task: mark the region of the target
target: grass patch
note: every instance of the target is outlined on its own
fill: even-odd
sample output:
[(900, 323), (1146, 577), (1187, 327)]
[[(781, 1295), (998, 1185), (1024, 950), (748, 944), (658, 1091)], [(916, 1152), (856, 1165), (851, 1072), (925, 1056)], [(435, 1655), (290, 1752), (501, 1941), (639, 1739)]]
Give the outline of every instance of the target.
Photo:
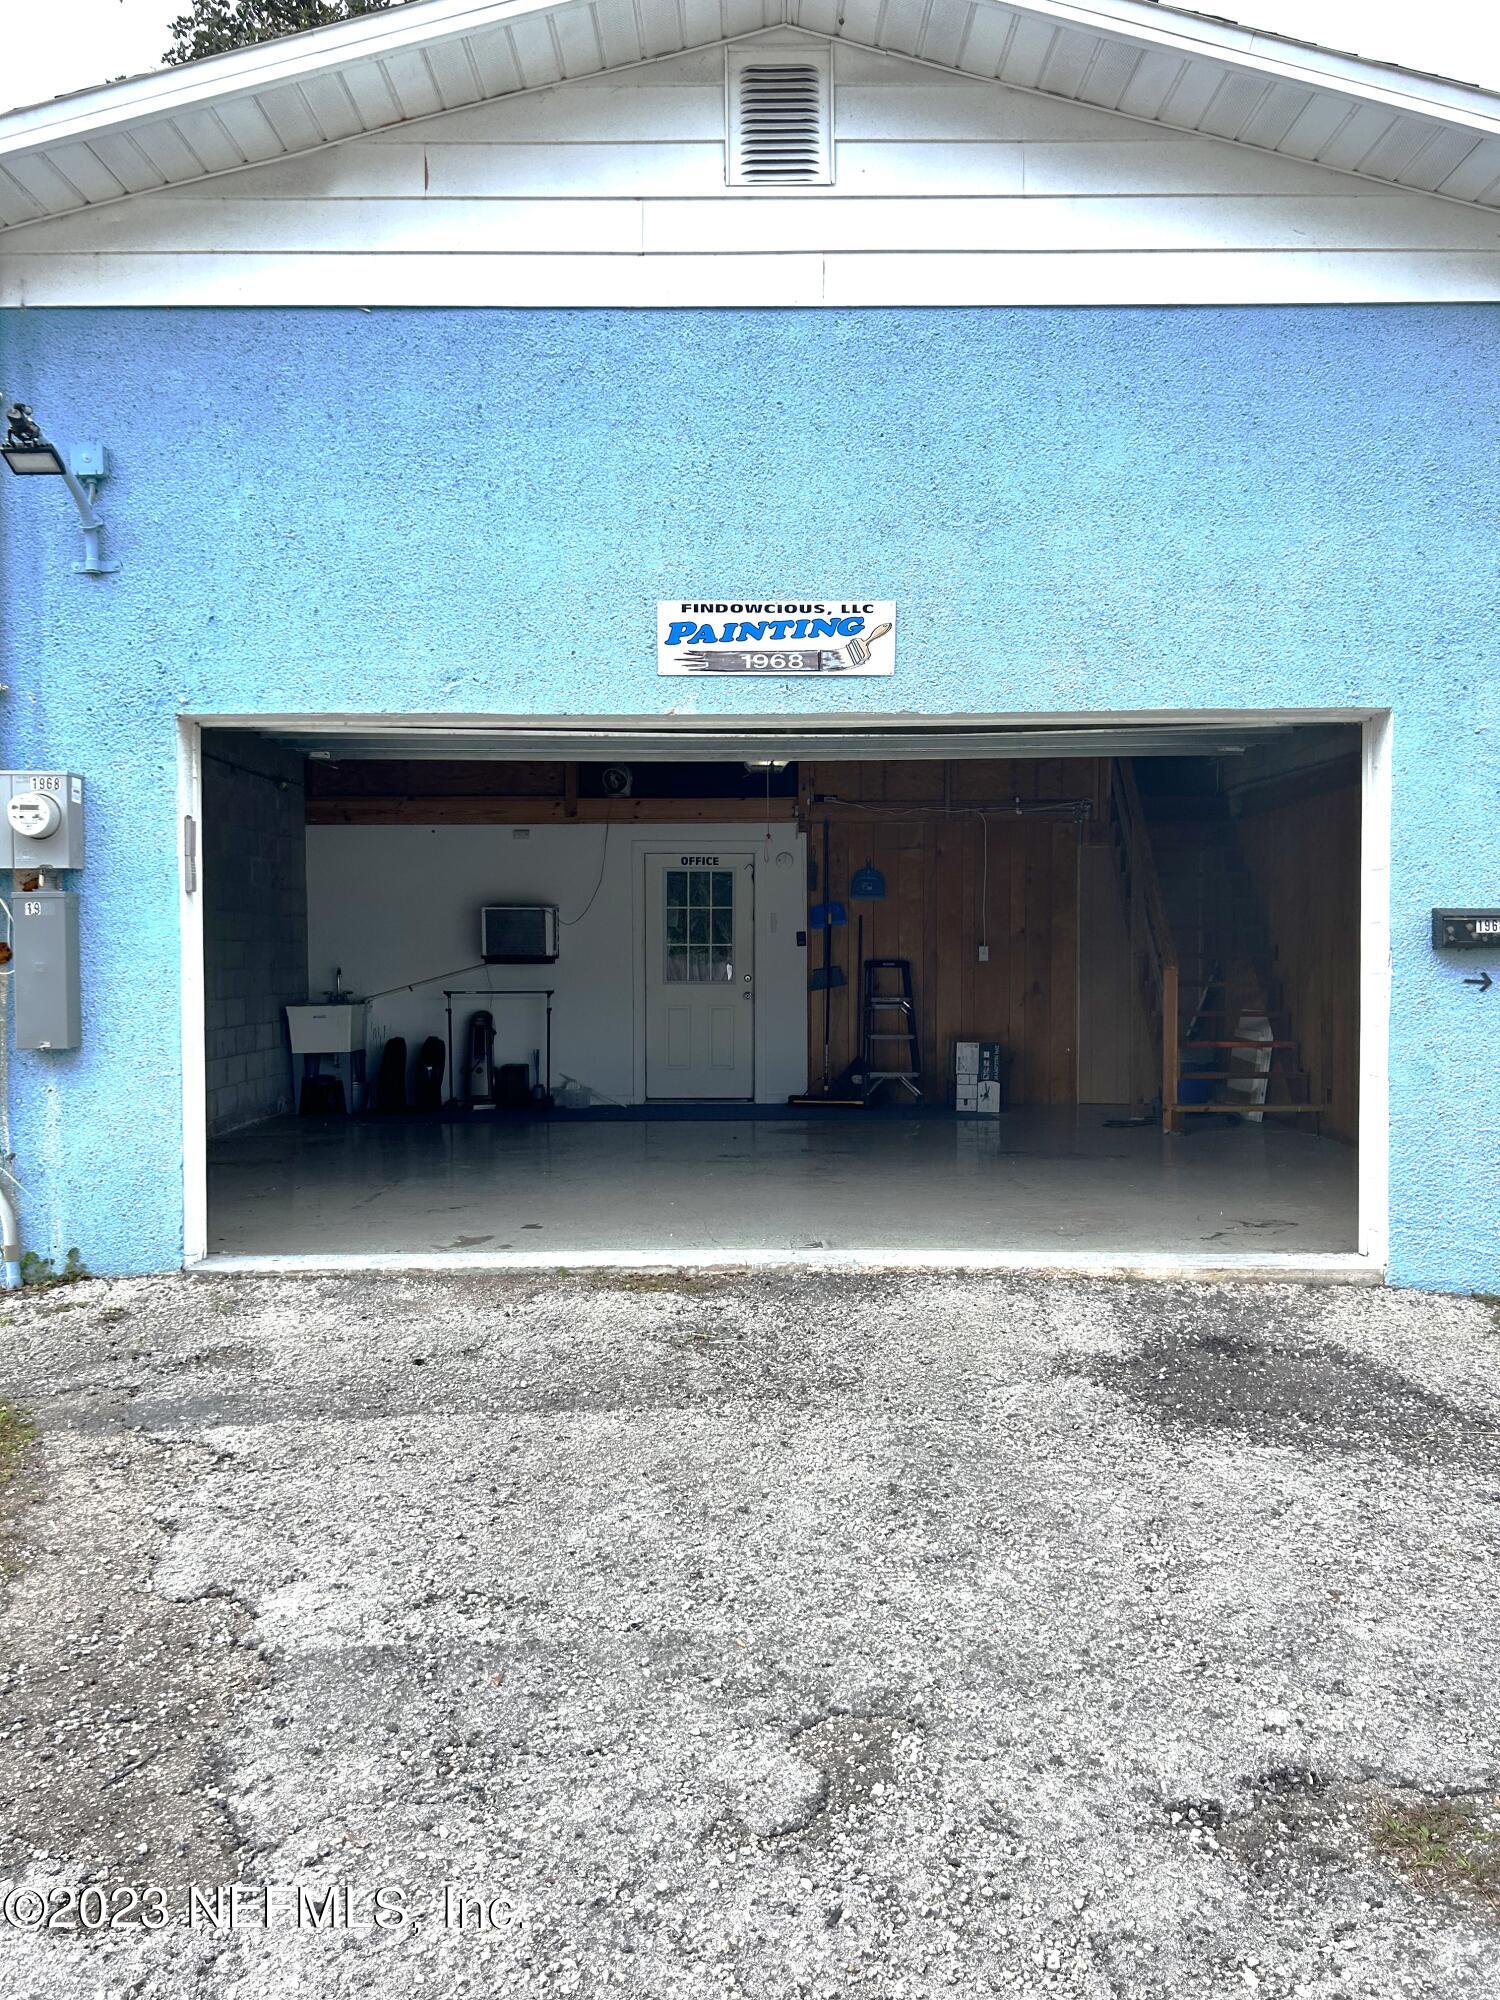
[(1500, 1909), (1500, 1828), (1486, 1823), (1469, 1800), (1438, 1799), (1421, 1802), (1389, 1804), (1377, 1813), (1373, 1838), (1377, 1852), (1423, 1885), (1454, 1890), (1481, 1898), (1494, 1909)]
[(642, 1293), (700, 1293), (710, 1289), (714, 1281), (710, 1277), (683, 1271), (642, 1271), (621, 1270), (597, 1273), (592, 1280), (595, 1288)]
[(704, 1353), (709, 1351), (713, 1343), (713, 1335), (709, 1329), (701, 1328), (671, 1339), (669, 1345), (680, 1352), (689, 1352)]
[(67, 1252), (61, 1269), (55, 1268), (53, 1260), (28, 1251), (23, 1254), (21, 1261), (22, 1286), (32, 1289), (50, 1289), (79, 1283), (87, 1279), (90, 1275), (77, 1247), (72, 1247)]
[(26, 1450), (35, 1439), (35, 1428), (20, 1410), (13, 1404), (0, 1399), (0, 1488), (10, 1481)]

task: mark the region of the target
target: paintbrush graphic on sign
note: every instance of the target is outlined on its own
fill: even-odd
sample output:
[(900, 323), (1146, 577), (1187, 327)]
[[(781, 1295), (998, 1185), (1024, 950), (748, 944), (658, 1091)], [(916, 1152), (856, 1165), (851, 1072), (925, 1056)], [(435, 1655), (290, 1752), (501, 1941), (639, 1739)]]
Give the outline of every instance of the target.
[(868, 637), (856, 636), (851, 640), (847, 649), (849, 665), (855, 667), (863, 666), (869, 661), (874, 643), (891, 632), (892, 628), (891, 623), (882, 623), (869, 633)]

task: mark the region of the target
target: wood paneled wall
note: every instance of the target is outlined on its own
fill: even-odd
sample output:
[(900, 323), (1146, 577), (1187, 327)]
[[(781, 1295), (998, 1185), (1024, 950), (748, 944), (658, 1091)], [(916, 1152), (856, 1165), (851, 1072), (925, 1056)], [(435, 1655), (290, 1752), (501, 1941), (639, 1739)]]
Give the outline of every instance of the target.
[(1149, 1031), (1132, 972), (1129, 913), (1115, 853), (1104, 840), (1086, 842), (1080, 849), (1078, 1102), (1085, 1104), (1130, 1105), (1136, 1094), (1136, 1080), (1159, 1062), (1159, 1051), (1153, 1043), (1139, 1048)]
[(1358, 1135), (1359, 1071), (1361, 793), (1358, 784), (1345, 784), (1308, 796), (1292, 796), (1269, 786), (1241, 801), (1237, 826), (1243, 851), (1268, 921), (1273, 945), (1273, 971), (1280, 981), (1309, 1085), (1310, 1104), (1320, 1112), (1322, 1132), (1355, 1143)]
[[(835, 1077), (860, 1051), (859, 917), (864, 914), (864, 957), (907, 957), (912, 965), (927, 1100), (952, 1102), (951, 1045), (955, 1039), (997, 1040), (1006, 1048), (1005, 1099), (1022, 1105), (1072, 1104), (1077, 1097), (1078, 826), (1066, 821), (1005, 817), (1014, 800), (1095, 798), (1100, 768), (1094, 760), (991, 762), (817, 763), (802, 768), (802, 808), (816, 883), (809, 901), (844, 900), (851, 921), (832, 932), (832, 958), (849, 982), (831, 993), (830, 1075)], [(809, 1075), (816, 1088), (823, 1073), (824, 995), (809, 993)], [(866, 860), (884, 873), (887, 893), (883, 901), (850, 902), (849, 881)], [(808, 970), (823, 964), (823, 934), (809, 932)], [(829, 885), (825, 891), (822, 870), (824, 821), (829, 831)], [(979, 963), (979, 943), (989, 944), (989, 962)]]

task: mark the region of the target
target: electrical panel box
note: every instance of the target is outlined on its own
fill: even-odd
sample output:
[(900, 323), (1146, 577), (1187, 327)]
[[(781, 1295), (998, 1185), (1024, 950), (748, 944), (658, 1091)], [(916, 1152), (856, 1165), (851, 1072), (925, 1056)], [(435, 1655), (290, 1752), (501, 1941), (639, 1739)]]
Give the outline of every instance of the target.
[(3, 841), (0, 845), (0, 864), (20, 871), (78, 869), (84, 867), (85, 851), (84, 818), (84, 781), (80, 775), (66, 772), (11, 772), (3, 774), (4, 790), (0, 803), (4, 813)]
[(1434, 949), (1483, 949), (1500, 950), (1500, 909), (1436, 909), (1432, 910), (1432, 944)]
[(81, 1004), (79, 942), (79, 896), (72, 891), (43, 890), (15, 894), (12, 899), (14, 968), (13, 986), (16, 1048), (31, 1050), (65, 1050), (77, 1048), (81, 1041)]

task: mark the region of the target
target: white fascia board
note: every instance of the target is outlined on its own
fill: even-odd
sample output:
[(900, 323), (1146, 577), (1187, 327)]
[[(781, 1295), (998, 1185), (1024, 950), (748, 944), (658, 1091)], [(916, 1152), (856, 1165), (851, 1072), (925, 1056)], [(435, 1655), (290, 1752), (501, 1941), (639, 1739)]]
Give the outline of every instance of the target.
[(154, 72), (0, 115), (0, 155), (82, 139), (110, 129), (223, 102), (230, 98), (314, 77), (353, 62), (383, 57), (546, 12), (582, 0), (421, 0), (421, 4), (396, 8)]
[[(421, 4), (396, 8), (0, 115), (0, 156), (60, 143), (334, 70), (347, 62), (377, 58), (535, 15), (586, 4), (586, 0), (421, 0)], [(1156, 50), (1223, 61), (1248, 72), (1326, 90), (1409, 115), (1433, 118), (1483, 135), (1500, 134), (1500, 94), (1285, 40), (1231, 23), (1185, 13), (1167, 13), (1143, 0), (1113, 0), (1091, 5), (1079, 0), (1005, 0), (1009, 11)], [(795, 0), (790, 0), (786, 25), (797, 26)]]
[(1409, 115), (1431, 117), (1486, 133), (1500, 129), (1500, 95), (1474, 86), (1319, 47), (1204, 16), (1169, 13), (1142, 0), (1111, 0), (1107, 6), (1074, 4), (1074, 0), (1021, 0), (1021, 11), (1055, 22), (1187, 56), (1216, 58), (1273, 79), (1336, 92)]

